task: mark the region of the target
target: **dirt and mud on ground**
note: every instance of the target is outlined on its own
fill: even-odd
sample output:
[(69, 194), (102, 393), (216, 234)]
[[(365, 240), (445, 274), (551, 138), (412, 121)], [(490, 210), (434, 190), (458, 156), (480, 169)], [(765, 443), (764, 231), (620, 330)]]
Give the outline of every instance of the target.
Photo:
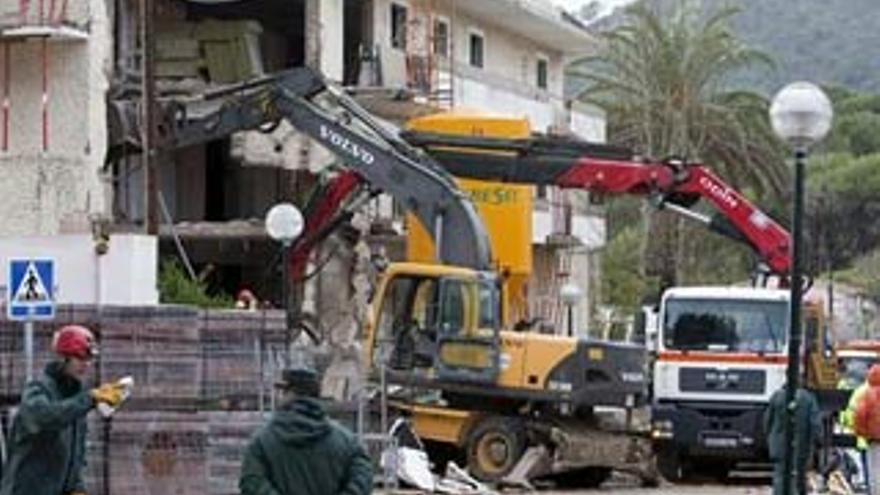
[[(587, 489), (558, 490), (550, 488), (542, 489), (536, 492), (517, 490), (504, 490), (498, 493), (505, 495), (531, 494), (546, 495), (580, 495), (597, 494), (632, 495), (772, 495), (771, 479), (763, 475), (756, 475), (752, 474), (737, 476), (735, 472), (733, 477), (723, 483), (708, 481), (697, 481), (685, 484), (675, 484), (663, 483), (657, 487), (640, 487), (638, 481), (626, 476), (615, 476), (599, 488)], [(416, 491), (401, 490), (383, 493), (396, 494), (414, 494), (420, 492)]]

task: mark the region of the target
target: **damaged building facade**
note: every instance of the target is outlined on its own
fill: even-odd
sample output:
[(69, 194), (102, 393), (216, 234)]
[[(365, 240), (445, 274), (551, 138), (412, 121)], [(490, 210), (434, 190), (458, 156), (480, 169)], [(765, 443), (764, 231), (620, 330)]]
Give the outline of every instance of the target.
[[(72, 280), (60, 290), (60, 303), (155, 304), (158, 300), (156, 267), (163, 258), (185, 258), (213, 289), (232, 294), (245, 287), (276, 307), (281, 304), (277, 246), (264, 234), (263, 217), (272, 205), (285, 200), (305, 205), (316, 186), (340, 169), (331, 154), (284, 123), (270, 132), (241, 132), (224, 139), (156, 155), (159, 200), (152, 214), (159, 219), (158, 236), (141, 235), (148, 218), (144, 160), (137, 156), (112, 161), (107, 159), (108, 103), (117, 94), (141, 91), (144, 58), (141, 3), (134, 0), (44, 1), (1, 0), (0, 66), (3, 70), (3, 126), (0, 164), (4, 169), (5, 222), (0, 227), (0, 251), (11, 257), (24, 241), (59, 260), (60, 280)], [(461, 0), (251, 0), (242, 2), (157, 0), (151, 20), (152, 58), (157, 98), (189, 98), (208, 90), (303, 64), (318, 68), (329, 79), (348, 89), (372, 114), (400, 126), (411, 118), (444, 110), (471, 110), (528, 117), (535, 132), (574, 135), (590, 141), (604, 142), (604, 117), (599, 111), (563, 100), (565, 62), (590, 50), (595, 41), (581, 25), (543, 0)], [(365, 279), (370, 257), (380, 252), (395, 260), (405, 256), (405, 224), (401, 207), (381, 195), (315, 252), (305, 293), (304, 311), (321, 317), (315, 324), (327, 344), (344, 348), (354, 341), (369, 289)], [(604, 221), (585, 193), (535, 188), (532, 221), (534, 265), (528, 288), (530, 313), (561, 327), (566, 320), (557, 295), (562, 284), (572, 281), (594, 299), (598, 267), (593, 253), (604, 243)], [(587, 328), (590, 304), (579, 304), (575, 318), (578, 328)], [(109, 235), (109, 249), (104, 256), (95, 248)]]

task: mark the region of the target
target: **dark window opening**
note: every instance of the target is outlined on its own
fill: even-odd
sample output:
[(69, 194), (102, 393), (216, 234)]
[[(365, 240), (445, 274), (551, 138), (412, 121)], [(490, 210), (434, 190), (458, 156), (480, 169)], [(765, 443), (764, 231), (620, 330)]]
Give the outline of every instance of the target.
[(538, 185), (536, 189), (536, 195), (538, 199), (542, 200), (546, 200), (548, 197), (548, 190), (547, 186), (542, 184), (543, 185)]
[(439, 19), (434, 20), (433, 37), (433, 50), (435, 55), (447, 57), (449, 53), (449, 25), (446, 21)]
[(542, 89), (547, 89), (548, 85), (548, 64), (547, 60), (543, 59), (539, 59), (537, 63), (537, 86)]
[(364, 2), (345, 2), (343, 25), (343, 85), (350, 86), (359, 84), (362, 64), (366, 48), (370, 46), (365, 36), (369, 28), (366, 24), (371, 17), (365, 15)]
[(205, 172), (205, 194), (204, 221), (227, 221), (228, 204), (229, 196), (228, 191), (229, 187), (226, 166), (229, 154), (229, 140), (218, 140), (207, 143), (206, 147)]
[(391, 47), (403, 50), (406, 50), (407, 32), (407, 11), (406, 7), (392, 3), (391, 8)]
[(469, 39), (469, 57), (470, 65), (474, 67), (483, 68), (484, 64), (484, 37), (475, 33), (471, 33)]

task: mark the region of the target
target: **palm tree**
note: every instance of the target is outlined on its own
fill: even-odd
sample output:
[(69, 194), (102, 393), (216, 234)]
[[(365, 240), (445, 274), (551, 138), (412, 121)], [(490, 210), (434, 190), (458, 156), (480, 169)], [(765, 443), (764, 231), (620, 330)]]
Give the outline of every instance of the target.
[[(575, 62), (569, 72), (571, 77), (586, 82), (586, 89), (578, 99), (600, 106), (607, 112), (611, 140), (630, 147), (644, 155), (660, 158), (673, 156), (684, 157), (690, 161), (702, 161), (739, 189), (752, 191), (758, 195), (781, 196), (788, 181), (781, 149), (767, 121), (767, 99), (757, 93), (733, 89), (729, 81), (739, 70), (757, 65), (772, 68), (773, 63), (767, 56), (744, 45), (729, 30), (728, 21), (738, 10), (727, 8), (709, 16), (681, 1), (670, 15), (664, 16), (640, 2), (627, 9), (624, 23), (600, 35), (600, 52)], [(643, 245), (643, 265), (646, 275), (659, 276), (661, 286), (674, 285), (680, 277), (679, 271), (681, 252), (678, 221), (664, 215), (654, 215), (648, 223), (649, 232)]]

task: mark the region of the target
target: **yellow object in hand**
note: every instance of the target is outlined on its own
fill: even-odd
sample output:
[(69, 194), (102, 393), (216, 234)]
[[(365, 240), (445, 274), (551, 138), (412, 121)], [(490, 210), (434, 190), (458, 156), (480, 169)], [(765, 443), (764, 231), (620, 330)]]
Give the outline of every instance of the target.
[(100, 387), (91, 390), (91, 396), (96, 403), (104, 403), (114, 408), (120, 405), (123, 400), (124, 385), (116, 382), (102, 384)]

